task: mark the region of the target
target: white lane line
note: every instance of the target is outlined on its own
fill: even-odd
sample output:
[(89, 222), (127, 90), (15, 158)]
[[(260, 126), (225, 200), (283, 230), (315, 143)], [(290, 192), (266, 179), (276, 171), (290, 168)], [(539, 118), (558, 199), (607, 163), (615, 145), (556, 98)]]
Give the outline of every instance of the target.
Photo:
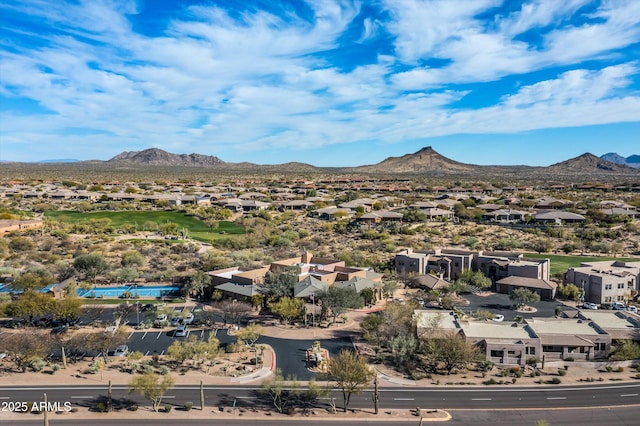
[(10, 399), (10, 397), (0, 397), (0, 399)]
[(89, 399), (93, 398), (93, 396), (71, 396), (72, 399)]
[(619, 396), (621, 397), (634, 397), (639, 395), (636, 393), (634, 394), (625, 394)]
[(394, 398), (395, 401), (413, 401), (416, 399), (412, 398)]
[(128, 339), (132, 339), (131, 338), (134, 334), (134, 332), (131, 332), (128, 337)]
[(145, 338), (148, 332), (146, 331), (145, 331), (142, 336), (141, 339), (141, 340)]
[(146, 351), (145, 356), (148, 356), (150, 352), (151, 351)]
[(176, 398), (176, 396), (163, 396), (163, 398), (168, 399)]
[(165, 353), (164, 349), (160, 354), (160, 356), (164, 355), (164, 351)]
[(204, 329), (202, 330), (201, 331), (200, 339), (203, 339), (205, 330)]
[(238, 396), (240, 397), (236, 397), (236, 399), (258, 399), (258, 397), (244, 396)]
[(157, 339), (159, 339), (162, 334), (162, 332), (159, 332), (156, 338)]
[(568, 398), (564, 397), (549, 397), (545, 399), (549, 400), (565, 400)]
[(490, 401), (493, 399), (489, 398), (472, 398), (472, 401)]

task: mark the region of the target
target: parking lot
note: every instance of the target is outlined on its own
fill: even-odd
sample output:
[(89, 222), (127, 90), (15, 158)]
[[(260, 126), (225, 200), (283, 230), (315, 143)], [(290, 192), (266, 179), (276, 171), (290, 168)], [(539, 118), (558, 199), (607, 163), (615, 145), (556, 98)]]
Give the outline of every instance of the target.
[(456, 308), (463, 312), (472, 314), (479, 310), (488, 310), (495, 314), (503, 315), (505, 321), (513, 321), (517, 315), (524, 318), (541, 317), (554, 317), (557, 306), (567, 310), (569, 308), (561, 302), (555, 300), (551, 301), (542, 301), (531, 304), (535, 311), (531, 312), (518, 312), (513, 309), (513, 302), (507, 294), (491, 293), (486, 295), (470, 294), (464, 294), (463, 296), (469, 303), (456, 306)]

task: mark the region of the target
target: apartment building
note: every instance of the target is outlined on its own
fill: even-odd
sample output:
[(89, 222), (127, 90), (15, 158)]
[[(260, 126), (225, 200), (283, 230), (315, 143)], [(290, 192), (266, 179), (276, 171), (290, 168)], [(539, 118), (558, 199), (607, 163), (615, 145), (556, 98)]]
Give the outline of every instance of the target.
[(599, 304), (617, 302), (628, 302), (631, 298), (637, 294), (640, 287), (640, 262), (605, 261), (601, 262), (590, 262), (582, 263), (580, 267), (569, 268), (567, 275), (567, 281), (583, 289), (585, 293), (584, 300), (590, 302)]

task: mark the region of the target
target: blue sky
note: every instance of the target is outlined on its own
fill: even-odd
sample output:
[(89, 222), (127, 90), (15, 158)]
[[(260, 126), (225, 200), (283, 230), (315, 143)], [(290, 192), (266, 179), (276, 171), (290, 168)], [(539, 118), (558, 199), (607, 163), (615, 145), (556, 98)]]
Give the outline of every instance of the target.
[(640, 1), (634, 0), (441, 0), (197, 0), (81, 0), (77, 1), (24, 0), (0, 2), (0, 160), (31, 161), (66, 158), (106, 160), (122, 152), (157, 147), (171, 152), (215, 155), (228, 162), (248, 161), (265, 165), (296, 161), (322, 166), (345, 166), (377, 163), (389, 156), (399, 156), (430, 146), (445, 156), (465, 163), (549, 165), (585, 153), (640, 154)]

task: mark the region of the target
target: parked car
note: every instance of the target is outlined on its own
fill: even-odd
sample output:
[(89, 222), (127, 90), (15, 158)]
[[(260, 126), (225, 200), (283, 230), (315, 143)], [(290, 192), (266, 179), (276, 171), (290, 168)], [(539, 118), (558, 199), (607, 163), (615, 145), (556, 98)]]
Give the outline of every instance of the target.
[(603, 303), (600, 305), (600, 309), (605, 310), (609, 310), (613, 309), (613, 305), (610, 303)]
[(126, 356), (129, 352), (129, 349), (127, 345), (119, 345), (114, 352), (113, 356), (120, 357)]
[(492, 320), (497, 322), (501, 322), (504, 321), (504, 315), (498, 314), (496, 314), (493, 318)]
[(638, 313), (638, 310), (636, 306), (627, 306), (626, 308), (626, 312), (627, 311), (635, 313)]
[(598, 308), (597, 304), (589, 302), (584, 302), (582, 306), (583, 308), (584, 309), (597, 310)]
[(160, 314), (156, 316), (156, 321), (160, 322), (167, 321), (167, 315), (165, 314)]
[(174, 337), (186, 337), (188, 333), (186, 325), (179, 325), (175, 331), (174, 333)]
[(620, 302), (614, 302), (612, 306), (613, 309), (616, 310), (624, 310), (626, 309), (626, 305), (624, 303)]
[(182, 321), (182, 318), (177, 316), (175, 316), (171, 318), (170, 324), (173, 326), (179, 325)]
[(190, 312), (186, 314), (186, 316), (182, 319), (182, 323), (185, 324), (189, 325), (193, 323), (194, 319), (194, 314)]

